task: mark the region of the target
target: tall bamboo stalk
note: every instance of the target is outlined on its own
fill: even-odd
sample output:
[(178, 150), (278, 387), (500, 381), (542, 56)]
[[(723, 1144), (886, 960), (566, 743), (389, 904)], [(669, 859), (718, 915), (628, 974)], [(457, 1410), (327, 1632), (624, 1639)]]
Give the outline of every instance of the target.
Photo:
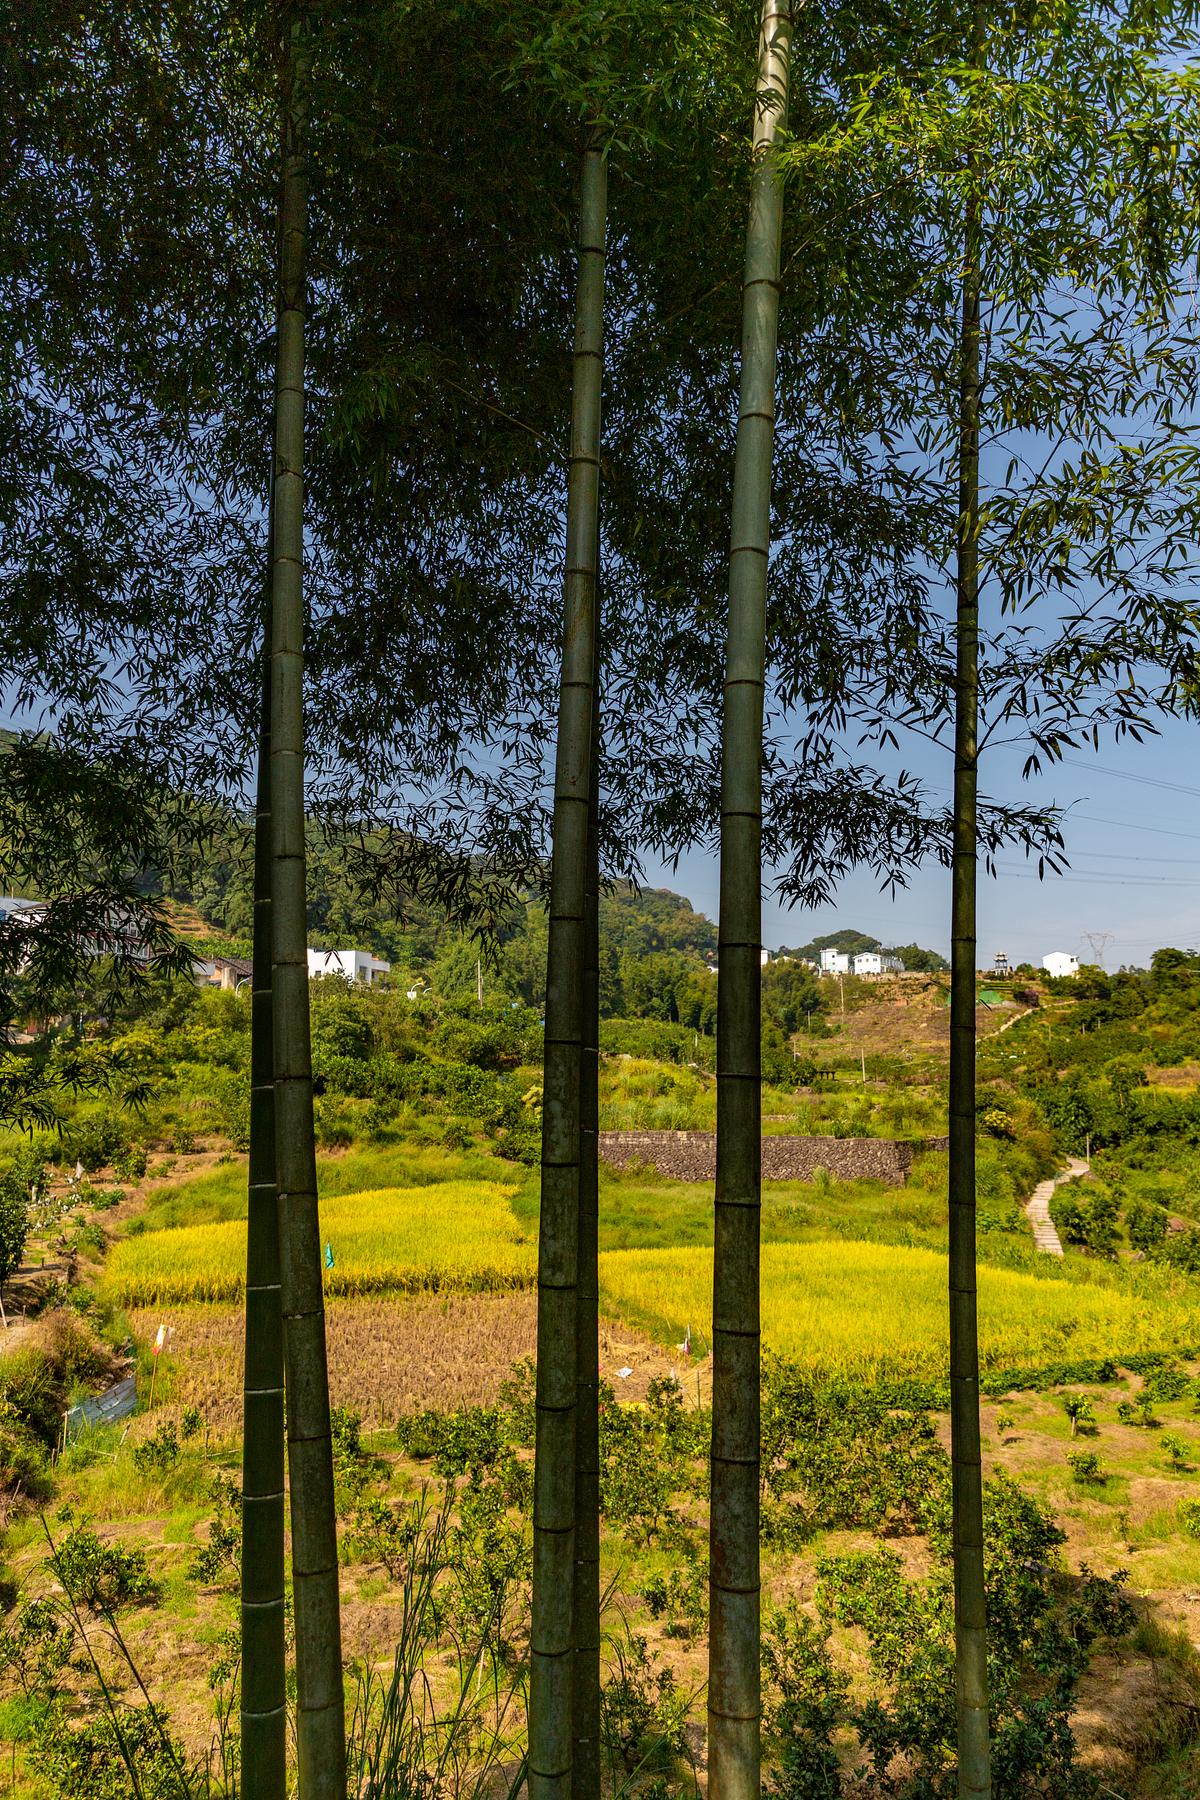
[(606, 165), (602, 145), (593, 139), (581, 158), (579, 249), (564, 591), (564, 643), (558, 720), (548, 954), (539, 1261), (531, 1670), (529, 1712), (529, 1783), (531, 1800), (564, 1800), (571, 1788), (573, 1742), (577, 1305), (580, 1186), (580, 1123), (584, 925), (594, 695), (595, 605), (602, 365)]
[(241, 1765), (244, 1790), (268, 1800), (284, 1800), (286, 1789), (286, 1721), (284, 1581), (284, 1348), (279, 1263), (279, 1218), (275, 1166), (271, 955), (270, 612), (268, 599), (265, 621), (255, 823), (251, 1043), (250, 1140), (245, 1325), (241, 1596), (242, 1659)]
[(313, 1117), (307, 960), (303, 700), (303, 474), (307, 195), (303, 45), (294, 29), (283, 77), (284, 164), (282, 184), (276, 400), (272, 606), (271, 738), (273, 985), (276, 1151), (279, 1192), (281, 1293), (284, 1323), (288, 1453), (297, 1670), (297, 1750), (300, 1800), (343, 1800), (345, 1793), (345, 1734), (336, 1529)]
[[(976, 1052), (975, 1019), (977, 845), (979, 530), (980, 325), (982, 206), (976, 167), (969, 161), (964, 231), (958, 436), (959, 521), (957, 555), (954, 812), (952, 886), (951, 1039), (949, 1079), (949, 1314), (958, 1761), (959, 1800), (991, 1800), (979, 1395), (976, 1250)], [(979, 0), (972, 0), (971, 51), (976, 67), (982, 59), (983, 13)]]
[(598, 1317), (599, 817), (599, 779), (601, 748), (599, 635), (600, 608), (598, 543), (593, 664), (595, 681), (583, 925), (580, 1087), (580, 1147), (576, 1361), (576, 1417), (573, 1732), (573, 1800), (600, 1800), (600, 1493)]
[(759, 1566), (761, 1093), (760, 994), (762, 782), (766, 606), (783, 195), (774, 150), (786, 120), (792, 0), (763, 0), (753, 136), (754, 165), (744, 273), (740, 402), (734, 474), (729, 615), (722, 740), (717, 1088), (717, 1147), (713, 1324), (708, 1731), (709, 1792), (713, 1800), (760, 1800)]

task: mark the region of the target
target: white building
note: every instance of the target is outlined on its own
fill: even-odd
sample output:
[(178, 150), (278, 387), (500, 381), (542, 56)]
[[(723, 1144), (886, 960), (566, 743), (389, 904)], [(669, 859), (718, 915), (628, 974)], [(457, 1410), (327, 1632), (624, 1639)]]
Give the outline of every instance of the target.
[[(705, 964), (707, 971), (715, 976), (718, 972), (718, 961), (715, 953), (707, 953)], [(760, 947), (760, 967), (767, 967), (773, 959), (770, 951), (764, 947)]]
[(361, 950), (320, 950), (309, 947), (307, 951), (309, 980), (328, 975), (340, 976), (347, 980), (371, 985), (380, 977), (390, 972), (390, 963)]
[(1052, 952), (1042, 958), (1042, 967), (1051, 977), (1058, 978), (1072, 977), (1078, 974), (1079, 968), (1078, 958), (1063, 952)]
[(870, 976), (901, 972), (903, 967), (901, 959), (894, 955), (876, 951), (857, 953), (853, 959), (853, 973), (857, 976)]
[(821, 950), (820, 965), (823, 974), (844, 975), (851, 973), (852, 966), (850, 954), (828, 947)]
[(13, 918), (31, 923), (46, 909), (44, 903), (13, 896), (0, 896), (0, 923)]

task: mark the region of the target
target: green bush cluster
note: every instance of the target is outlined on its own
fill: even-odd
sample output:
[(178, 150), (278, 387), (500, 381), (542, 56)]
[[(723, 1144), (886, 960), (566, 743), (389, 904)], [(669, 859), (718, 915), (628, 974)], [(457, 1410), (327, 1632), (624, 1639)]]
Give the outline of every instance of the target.
[(768, 1358), (764, 1367), (761, 1424), (763, 1471), (763, 1532), (768, 1541), (794, 1546), (821, 1530), (862, 1527), (886, 1535), (923, 1530), (929, 1505), (948, 1487), (949, 1464), (928, 1414), (922, 1410), (900, 1410), (874, 1390), (856, 1389), (843, 1384), (817, 1384), (780, 1358)]
[[(769, 1758), (766, 1790), (778, 1800), (830, 1800), (862, 1789), (860, 1775), (843, 1773), (843, 1750), (849, 1738), (866, 1770), (872, 1795), (947, 1800), (956, 1790), (953, 1601), (948, 1493), (942, 1487), (926, 1518), (933, 1563), (927, 1579), (910, 1580), (901, 1557), (888, 1547), (819, 1558), (815, 1617), (793, 1603), (766, 1616), (763, 1647)], [(1079, 1761), (1070, 1718), (1079, 1684), (1098, 1641), (1127, 1637), (1136, 1619), (1118, 1578), (1067, 1574), (1058, 1549), (1065, 1537), (1042, 1506), (1002, 1475), (985, 1484), (985, 1544), (994, 1776), (997, 1792), (1012, 1796), (1050, 1793), (1067, 1800), (1095, 1794), (1094, 1776)], [(833, 1653), (834, 1626), (861, 1631), (878, 1694), (860, 1699)]]
[(150, 1602), (158, 1597), (158, 1588), (149, 1571), (144, 1553), (138, 1549), (105, 1543), (85, 1521), (74, 1524), (58, 1542), (49, 1559), (49, 1564), (65, 1592), (76, 1607), (104, 1616), (114, 1615), (124, 1605)]

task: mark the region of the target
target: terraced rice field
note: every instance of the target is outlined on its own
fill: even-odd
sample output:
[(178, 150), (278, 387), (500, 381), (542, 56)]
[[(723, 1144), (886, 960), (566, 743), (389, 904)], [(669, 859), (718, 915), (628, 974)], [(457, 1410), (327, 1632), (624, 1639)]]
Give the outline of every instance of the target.
[[(868, 1380), (945, 1376), (948, 1354), (945, 1256), (925, 1249), (837, 1241), (767, 1244), (762, 1251), (762, 1303), (765, 1346), (813, 1369)], [(1200, 1343), (1200, 1307), (1186, 1291), (1167, 1282), (1136, 1291), (1119, 1283), (1063, 1281), (984, 1265), (980, 1271), (981, 1362), (984, 1372), (1162, 1350), (1177, 1354)], [(695, 1248), (608, 1251), (600, 1259), (601, 1292), (609, 1309), (652, 1330), (663, 1343), (679, 1342), (690, 1324), (694, 1349), (704, 1352), (711, 1336), (712, 1250)]]
[[(322, 1243), (331, 1246), (333, 1265), (325, 1270), (326, 1292), (333, 1297), (387, 1293), (471, 1293), (532, 1287), (536, 1277), (536, 1246), (514, 1216), (509, 1198), (515, 1190), (497, 1183), (452, 1181), (416, 1187), (383, 1189), (323, 1198), (320, 1209)], [(104, 1276), (104, 1292), (124, 1306), (150, 1306), (239, 1300), (244, 1290), (246, 1222), (230, 1220), (126, 1236), (112, 1248)]]

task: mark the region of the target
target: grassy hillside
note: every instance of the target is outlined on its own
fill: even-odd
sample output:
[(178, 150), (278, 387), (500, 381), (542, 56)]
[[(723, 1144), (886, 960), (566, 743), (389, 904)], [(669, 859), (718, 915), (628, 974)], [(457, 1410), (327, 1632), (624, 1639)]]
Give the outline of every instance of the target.
[[(1189, 1259), (1195, 1087), (1187, 1059), (1200, 991), (1178, 964), (1139, 981), (1140, 1004), (1063, 988), (1028, 1004), (982, 1007), (978, 1148), (989, 1604), (1000, 1619), (998, 1731), (1021, 1757), (1050, 1730), (1055, 1749), (1039, 1791), (1084, 1794), (1091, 1772), (1123, 1800), (1196, 1800), (1200, 1559), (1200, 1281)], [(235, 1705), (248, 1007), (245, 998), (180, 990), (96, 1037), (87, 1054), (112, 1072), (110, 1093), (65, 1099), (61, 1130), (0, 1145), (45, 1196), (10, 1310), (29, 1313), (0, 1352), (1, 1597), (10, 1607), (0, 1644), (0, 1752), (19, 1800), (113, 1800), (69, 1771), (111, 1763), (103, 1698), (66, 1601), (75, 1569), (102, 1566), (121, 1584), (120, 1635), (183, 1760), (221, 1756), (214, 1713)], [(453, 1643), (484, 1643), (489, 1678), (470, 1677), (468, 1767), (498, 1706), (518, 1758), (528, 1610), (530, 1360), (534, 1355), (541, 1023), (534, 1007), (318, 984), (313, 989), (319, 1164), (345, 1625), (358, 1732), (372, 1714), (361, 1683), (406, 1641), (437, 1705), (452, 1701)], [(764, 1187), (764, 1562), (769, 1766), (778, 1792), (797, 1756), (820, 1752), (824, 1797), (861, 1793), (868, 1718), (923, 1717), (949, 1693), (945, 1375), (946, 1154), (924, 1151), (902, 1187), (817, 1176)], [(613, 1782), (672, 1799), (690, 1793), (686, 1751), (700, 1723), (705, 1629), (712, 1184), (674, 1180), (639, 1165), (601, 1172), (603, 1574), (614, 1593), (605, 1670)], [(927, 1139), (944, 1129), (941, 981), (852, 984), (773, 1068), (763, 1097), (766, 1131)], [(715, 1086), (702, 1032), (667, 1018), (606, 1023), (601, 1120), (608, 1129), (711, 1129)], [(1020, 1203), (1082, 1133), (1094, 1137), (1090, 1177), (1057, 1190), (1075, 1222), (1062, 1263), (1036, 1253)], [(142, 1401), (133, 1419), (60, 1448), (67, 1404), (132, 1370)], [(138, 1678), (79, 1612), (114, 1701), (140, 1708)], [(827, 1696), (821, 1729), (789, 1738), (785, 1710), (797, 1679)], [(429, 1557), (436, 1607), (414, 1619), (403, 1583), (416, 1545)], [(910, 1750), (936, 1793), (941, 1739), (922, 1724)], [(30, 1495), (68, 1554), (52, 1562)], [(172, 1333), (156, 1362), (149, 1346), (163, 1324)], [(121, 1104), (136, 1079), (141, 1110)]]

